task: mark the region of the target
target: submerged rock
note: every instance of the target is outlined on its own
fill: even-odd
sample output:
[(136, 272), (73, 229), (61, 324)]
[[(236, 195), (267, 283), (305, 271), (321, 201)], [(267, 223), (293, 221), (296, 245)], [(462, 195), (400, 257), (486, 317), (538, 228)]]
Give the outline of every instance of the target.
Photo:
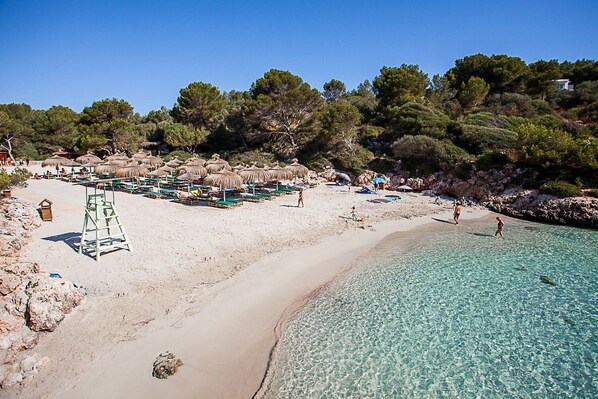
[(177, 372), (178, 368), (184, 364), (180, 359), (176, 358), (172, 353), (167, 351), (160, 354), (156, 359), (153, 364), (153, 370), (152, 375), (159, 379), (165, 379)]
[(557, 285), (555, 281), (551, 278), (549, 276), (543, 275), (541, 276), (540, 277), (540, 281), (546, 284), (551, 285)]

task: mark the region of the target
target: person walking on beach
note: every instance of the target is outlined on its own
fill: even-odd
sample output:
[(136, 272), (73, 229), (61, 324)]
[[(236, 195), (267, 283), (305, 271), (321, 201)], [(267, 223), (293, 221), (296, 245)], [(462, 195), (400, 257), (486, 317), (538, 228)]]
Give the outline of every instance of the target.
[(456, 225), (459, 224), (458, 218), (459, 219), (462, 208), (462, 206), (460, 202), (457, 202), (454, 211), (454, 220)]
[(495, 237), (499, 235), (501, 236), (499, 237), (503, 237), (503, 233), (504, 223), (500, 217), (496, 217), (497, 222), (498, 220), (498, 225), (497, 230), (495, 234)]
[(298, 195), (299, 195), (298, 199), (298, 203), (297, 207), (304, 207), (304, 191), (302, 187), (299, 191)]

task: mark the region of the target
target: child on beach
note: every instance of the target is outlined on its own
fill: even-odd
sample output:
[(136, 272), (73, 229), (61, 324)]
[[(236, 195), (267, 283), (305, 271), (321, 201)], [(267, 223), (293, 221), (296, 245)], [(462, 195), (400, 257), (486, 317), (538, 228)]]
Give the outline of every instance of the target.
[(304, 206), (304, 191), (302, 187), (299, 191), (299, 194), (297, 207), (299, 207), (299, 206), (303, 208)]

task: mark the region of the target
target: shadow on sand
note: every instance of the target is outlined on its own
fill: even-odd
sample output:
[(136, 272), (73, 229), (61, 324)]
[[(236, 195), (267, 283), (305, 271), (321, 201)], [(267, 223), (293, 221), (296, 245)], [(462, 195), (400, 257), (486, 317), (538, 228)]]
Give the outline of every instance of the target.
[(454, 225), (455, 223), (453, 221), (443, 220), (445, 219), (432, 218), (434, 221), (446, 223)]
[(44, 237), (41, 239), (54, 242), (63, 242), (76, 252), (79, 250), (79, 246), (81, 238), (81, 232), (68, 232), (70, 233), (65, 233), (53, 236)]
[(467, 233), (469, 234), (482, 237), (494, 237), (494, 236), (490, 234), (478, 233)]

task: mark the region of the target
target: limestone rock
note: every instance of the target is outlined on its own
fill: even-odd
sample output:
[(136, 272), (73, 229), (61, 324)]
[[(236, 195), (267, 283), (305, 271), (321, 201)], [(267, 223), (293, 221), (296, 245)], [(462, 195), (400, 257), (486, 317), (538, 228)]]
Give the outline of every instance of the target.
[(159, 379), (164, 379), (174, 374), (183, 363), (180, 359), (176, 358), (173, 354), (167, 351), (160, 354), (156, 359), (153, 364), (153, 370), (152, 375)]
[(74, 286), (70, 281), (59, 279), (53, 279), (38, 274), (30, 283), (27, 289), (30, 295), (26, 313), (30, 328), (35, 331), (53, 331), (64, 318), (66, 314), (70, 313), (72, 309), (80, 304), (83, 299), (85, 294), (83, 290)]

